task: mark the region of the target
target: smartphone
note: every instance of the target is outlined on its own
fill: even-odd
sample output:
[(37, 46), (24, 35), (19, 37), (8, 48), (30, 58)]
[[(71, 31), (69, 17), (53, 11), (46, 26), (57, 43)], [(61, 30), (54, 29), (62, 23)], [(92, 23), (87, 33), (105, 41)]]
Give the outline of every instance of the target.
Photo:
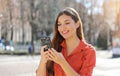
[(52, 44), (50, 38), (51, 37), (41, 37), (40, 40), (41, 40), (41, 44), (42, 46), (47, 45), (47, 46), (44, 50), (44, 51), (48, 51), (49, 48), (52, 48)]

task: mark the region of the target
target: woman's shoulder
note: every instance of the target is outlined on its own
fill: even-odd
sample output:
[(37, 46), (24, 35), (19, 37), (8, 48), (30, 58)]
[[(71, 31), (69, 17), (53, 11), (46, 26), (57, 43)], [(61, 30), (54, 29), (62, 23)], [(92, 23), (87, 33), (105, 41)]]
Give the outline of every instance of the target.
[(96, 56), (96, 51), (93, 45), (90, 44), (86, 42), (82, 42), (82, 53), (85, 59), (87, 59), (91, 58), (95, 60)]
[(84, 41), (82, 41), (82, 49), (86, 52), (95, 52), (96, 51), (93, 45), (88, 43)]

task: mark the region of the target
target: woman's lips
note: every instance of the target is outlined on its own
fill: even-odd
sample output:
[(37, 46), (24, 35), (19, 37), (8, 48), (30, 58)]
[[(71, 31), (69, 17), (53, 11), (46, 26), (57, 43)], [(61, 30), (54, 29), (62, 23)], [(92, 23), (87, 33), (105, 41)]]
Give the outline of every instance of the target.
[(69, 31), (67, 29), (66, 31), (62, 31), (62, 33), (63, 35), (68, 33)]

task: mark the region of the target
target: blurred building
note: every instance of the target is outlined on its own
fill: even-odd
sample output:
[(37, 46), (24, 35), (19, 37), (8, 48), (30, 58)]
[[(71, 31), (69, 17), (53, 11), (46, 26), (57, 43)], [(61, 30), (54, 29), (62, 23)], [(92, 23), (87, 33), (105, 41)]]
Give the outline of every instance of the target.
[[(109, 40), (110, 33), (111, 30), (112, 32), (112, 40), (113, 46), (120, 46), (120, 36), (119, 31), (120, 33), (120, 29), (119, 26), (120, 28), (120, 23), (116, 23), (119, 22), (120, 22), (120, 14), (119, 16), (120, 10), (120, 0), (104, 0), (104, 14), (105, 20), (108, 26), (109, 27), (105, 29), (108, 31), (108, 39)], [(108, 41), (108, 43), (110, 42)]]
[[(23, 38), (23, 32), (24, 34), (24, 41), (28, 42), (31, 41), (31, 28), (27, 19), (26, 13), (27, 15), (28, 10), (23, 4), (22, 6), (20, 2), (23, 0), (0, 0), (0, 38), (3, 38), (8, 41), (12, 40), (14, 42), (22, 42)], [(24, 12), (20, 12), (22, 11), (24, 10)], [(22, 18), (21, 16), (22, 14)]]
[[(60, 1), (52, 0), (0, 0), (0, 29), (0, 38), (4, 38), (6, 41), (21, 42), (31, 42), (40, 37), (36, 37), (39, 35), (43, 35), (45, 31), (45, 35), (50, 35), (53, 29), (54, 18), (55, 18), (57, 14), (56, 11), (61, 10), (61, 8), (63, 8), (70, 5), (72, 7), (77, 7), (76, 0), (58, 0)], [(59, 5), (60, 4), (62, 5)], [(58, 5), (60, 6), (57, 6)]]

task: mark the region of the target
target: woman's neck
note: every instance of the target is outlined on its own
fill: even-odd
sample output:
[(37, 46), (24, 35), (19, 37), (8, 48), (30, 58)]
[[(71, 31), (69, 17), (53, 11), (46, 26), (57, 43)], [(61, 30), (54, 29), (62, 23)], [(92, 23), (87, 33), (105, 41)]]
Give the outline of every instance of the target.
[(80, 41), (81, 40), (77, 37), (73, 37), (73, 38), (66, 39), (65, 42), (66, 40), (67, 51), (67, 55), (68, 55), (79, 45)]

